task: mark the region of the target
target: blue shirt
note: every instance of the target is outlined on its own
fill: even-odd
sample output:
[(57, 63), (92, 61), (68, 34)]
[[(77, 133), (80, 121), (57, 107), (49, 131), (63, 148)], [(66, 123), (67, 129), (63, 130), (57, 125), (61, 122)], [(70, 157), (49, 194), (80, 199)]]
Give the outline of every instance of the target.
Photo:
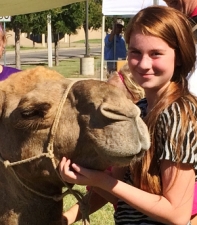
[(113, 39), (110, 43), (109, 38), (110, 34), (108, 34), (107, 36), (106, 34), (105, 40), (104, 57), (105, 60), (118, 60), (118, 58), (126, 59), (126, 48), (125, 41), (122, 35), (115, 35), (114, 37), (116, 40), (115, 56), (114, 53), (114, 41)]

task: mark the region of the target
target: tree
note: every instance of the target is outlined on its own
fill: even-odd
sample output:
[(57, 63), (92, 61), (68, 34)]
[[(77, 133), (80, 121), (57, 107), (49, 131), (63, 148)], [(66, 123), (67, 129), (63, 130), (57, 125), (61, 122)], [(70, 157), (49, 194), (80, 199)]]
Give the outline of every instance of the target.
[[(85, 2), (80, 2), (64, 6), (64, 7), (46, 11), (16, 16), (13, 16), (8, 28), (13, 29), (15, 33), (15, 43), (16, 67), (20, 69), (21, 68), (20, 61), (20, 36), (21, 32), (25, 32), (33, 36), (33, 45), (35, 47), (34, 36), (45, 34), (47, 33), (47, 15), (51, 13), (51, 21), (53, 38), (55, 49), (55, 65), (58, 65), (59, 61), (58, 52), (59, 44), (59, 40), (63, 37), (65, 33), (69, 35), (77, 33), (77, 29), (83, 26), (85, 33), (86, 31)], [(89, 6), (88, 13), (89, 11), (88, 25), (88, 29), (92, 29), (96, 30), (100, 28), (102, 24), (102, 0), (89, 0)], [(88, 40), (85, 41), (88, 42)]]
[(33, 13), (29, 14), (29, 25), (31, 33), (31, 38), (33, 42), (33, 47), (35, 47), (35, 41), (36, 37), (37, 37), (43, 34), (47, 34), (47, 17), (48, 11), (42, 11), (44, 12)]
[(53, 10), (51, 15), (52, 21), (52, 28), (54, 40), (55, 48), (55, 65), (57, 65), (59, 64), (58, 53), (60, 36), (61, 38), (65, 33), (69, 35), (77, 33), (77, 29), (82, 26), (82, 19), (83, 17), (81, 5), (79, 3), (75, 3), (75, 4), (68, 5), (63, 7), (58, 10)]
[(20, 15), (16, 16), (12, 16), (11, 21), (6, 28), (13, 29), (15, 33), (15, 60), (16, 68), (21, 69), (20, 54), (20, 38), (21, 32), (28, 31), (29, 29), (29, 25), (28, 27), (29, 21), (29, 15)]
[[(102, 24), (102, 2), (101, 0), (97, 1), (93, 0), (90, 0), (89, 3), (89, 13), (88, 11), (89, 15), (88, 24), (89, 29), (97, 30), (97, 29), (101, 28)], [(84, 22), (86, 22), (85, 20)]]

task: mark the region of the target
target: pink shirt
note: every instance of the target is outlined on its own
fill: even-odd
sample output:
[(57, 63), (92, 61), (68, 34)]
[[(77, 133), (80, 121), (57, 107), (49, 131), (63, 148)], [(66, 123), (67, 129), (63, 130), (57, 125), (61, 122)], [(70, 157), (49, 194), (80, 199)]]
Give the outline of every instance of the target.
[(197, 6), (193, 11), (190, 16), (191, 17), (197, 16)]
[(125, 87), (132, 97), (133, 97), (133, 95), (129, 89), (127, 87), (125, 83), (123, 75), (119, 72), (118, 73), (118, 74)]
[[(192, 211), (192, 215), (193, 215), (197, 214), (197, 182), (195, 183), (194, 194), (193, 207)], [(190, 16), (191, 17), (197, 16), (197, 6), (193, 11)]]
[(192, 215), (193, 215), (197, 214), (197, 182), (195, 183), (194, 194), (193, 207), (192, 211)]

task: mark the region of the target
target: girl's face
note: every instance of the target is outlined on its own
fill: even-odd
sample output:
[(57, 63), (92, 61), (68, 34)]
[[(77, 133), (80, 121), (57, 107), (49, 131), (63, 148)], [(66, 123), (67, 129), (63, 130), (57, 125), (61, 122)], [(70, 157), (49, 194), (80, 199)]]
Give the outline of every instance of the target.
[(3, 41), (1, 39), (0, 41), (0, 58), (1, 58), (4, 52), (4, 49), (5, 45)]
[(145, 35), (137, 31), (131, 34), (128, 50), (128, 63), (131, 71), (134, 78), (145, 91), (146, 92), (162, 92), (170, 83), (171, 78), (172, 78), (175, 67), (175, 50), (170, 47), (165, 41), (160, 38), (153, 36)]

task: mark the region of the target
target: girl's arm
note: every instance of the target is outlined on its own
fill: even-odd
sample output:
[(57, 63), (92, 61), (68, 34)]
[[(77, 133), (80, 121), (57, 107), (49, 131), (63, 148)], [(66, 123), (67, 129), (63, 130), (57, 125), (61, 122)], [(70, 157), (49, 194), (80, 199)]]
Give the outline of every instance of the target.
[[(118, 198), (111, 193), (100, 188), (96, 187), (94, 187), (93, 190), (108, 201), (109, 202), (113, 204), (115, 206), (117, 203)], [(123, 180), (124, 175), (128, 169), (128, 167), (124, 167), (120, 168), (116, 167), (112, 167), (111, 169), (110, 167), (110, 172), (108, 174), (113, 177), (120, 180)]]
[[(108, 192), (96, 187), (94, 187), (90, 197), (89, 203), (90, 209), (90, 214), (91, 214), (95, 212), (101, 208), (107, 203), (109, 202), (115, 205), (116, 205), (117, 201), (117, 197), (116, 197)], [(70, 225), (77, 221), (82, 219), (82, 216), (79, 208), (79, 204), (77, 203), (74, 205), (69, 209), (67, 211), (63, 213), (63, 224)], [(113, 167), (115, 168), (110, 168), (107, 173), (119, 179), (122, 179), (127, 168), (119, 168)]]
[(195, 174), (192, 165), (186, 164), (181, 164), (178, 168), (175, 163), (164, 159), (161, 163), (161, 173), (163, 190), (163, 194), (161, 195), (152, 194), (125, 183), (119, 180), (112, 177), (105, 173), (99, 171), (86, 169), (75, 164), (72, 164), (72, 168), (74, 169), (74, 172), (69, 169), (70, 164), (70, 160), (66, 160), (65, 157), (60, 164), (60, 173), (63, 179), (68, 182), (83, 185), (95, 186), (107, 191), (117, 197), (123, 200), (133, 207), (152, 218), (156, 220), (165, 224), (181, 225), (185, 225), (189, 222), (191, 214), (193, 197), (195, 178)]
[[(74, 205), (69, 209), (65, 212), (63, 214), (63, 224), (68, 225), (70, 225), (77, 221), (82, 219), (82, 215), (80, 211), (79, 204), (77, 203)], [(92, 192), (91, 195), (89, 202), (90, 209), (89, 214), (91, 214), (93, 213), (104, 206), (107, 202), (107, 200), (102, 197), (95, 192)]]

